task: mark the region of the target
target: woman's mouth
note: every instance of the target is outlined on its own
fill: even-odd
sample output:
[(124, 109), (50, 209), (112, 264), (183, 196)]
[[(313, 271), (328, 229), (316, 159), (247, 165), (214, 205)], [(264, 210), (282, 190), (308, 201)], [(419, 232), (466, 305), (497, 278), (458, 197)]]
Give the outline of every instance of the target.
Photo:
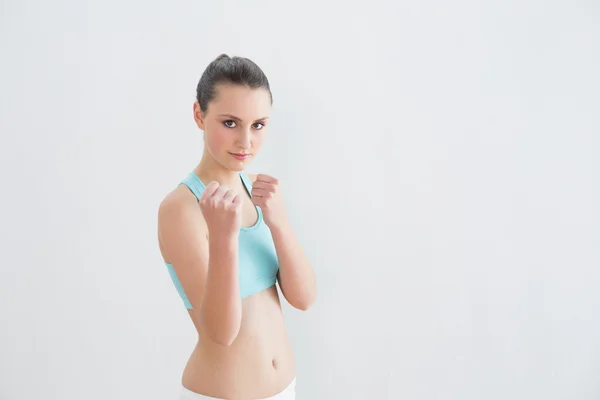
[(230, 153), (233, 157), (239, 160), (243, 160), (247, 159), (250, 155), (251, 154), (237, 153)]

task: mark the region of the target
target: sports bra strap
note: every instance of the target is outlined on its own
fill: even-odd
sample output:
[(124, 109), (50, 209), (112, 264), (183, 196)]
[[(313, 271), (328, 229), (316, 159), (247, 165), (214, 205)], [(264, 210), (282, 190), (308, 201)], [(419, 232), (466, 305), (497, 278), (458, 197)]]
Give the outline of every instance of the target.
[(240, 176), (244, 185), (245, 185), (247, 191), (250, 196), (251, 196), (252, 187), (252, 183), (249, 177), (242, 173), (240, 173)]
[(197, 199), (199, 201), (202, 194), (205, 188), (203, 182), (198, 178), (196, 174), (192, 171), (180, 182), (186, 185), (190, 189)]

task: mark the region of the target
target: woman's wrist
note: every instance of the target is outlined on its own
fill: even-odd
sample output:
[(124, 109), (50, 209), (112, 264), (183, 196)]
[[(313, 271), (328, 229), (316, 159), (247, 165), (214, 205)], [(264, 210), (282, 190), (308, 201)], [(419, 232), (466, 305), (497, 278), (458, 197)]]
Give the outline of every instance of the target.
[(231, 233), (224, 233), (210, 234), (209, 232), (209, 246), (211, 251), (215, 250), (218, 251), (229, 251), (236, 250), (238, 246), (238, 235)]

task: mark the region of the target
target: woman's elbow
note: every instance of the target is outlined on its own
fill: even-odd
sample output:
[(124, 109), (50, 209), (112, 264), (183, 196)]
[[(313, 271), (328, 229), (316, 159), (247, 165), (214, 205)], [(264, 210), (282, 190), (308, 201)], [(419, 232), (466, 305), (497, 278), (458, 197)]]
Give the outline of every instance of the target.
[(312, 306), (315, 302), (315, 295), (309, 295), (311, 296), (306, 295), (308, 296), (302, 296), (298, 298), (294, 301), (290, 303), (293, 307), (301, 311), (306, 311), (312, 307)]

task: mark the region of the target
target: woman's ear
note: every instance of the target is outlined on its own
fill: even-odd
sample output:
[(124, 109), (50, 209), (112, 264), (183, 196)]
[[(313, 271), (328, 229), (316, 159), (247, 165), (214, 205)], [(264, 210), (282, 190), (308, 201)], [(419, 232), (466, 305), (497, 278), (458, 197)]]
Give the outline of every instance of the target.
[(204, 131), (205, 129), (205, 125), (204, 116), (202, 112), (198, 101), (194, 101), (193, 111), (194, 119), (199, 129), (200, 129)]

